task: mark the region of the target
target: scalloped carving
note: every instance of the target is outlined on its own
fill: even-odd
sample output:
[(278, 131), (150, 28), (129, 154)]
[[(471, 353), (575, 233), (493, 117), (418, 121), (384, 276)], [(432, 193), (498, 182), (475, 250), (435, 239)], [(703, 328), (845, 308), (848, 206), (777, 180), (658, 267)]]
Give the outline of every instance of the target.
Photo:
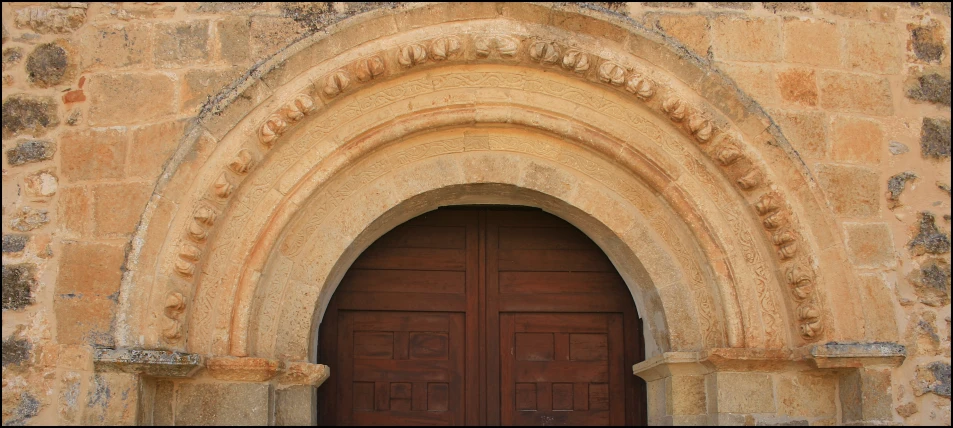
[(625, 80), (625, 75), (626, 71), (625, 68), (618, 64), (611, 62), (605, 62), (600, 65), (598, 72), (598, 76), (601, 81), (615, 86), (619, 86), (623, 84)]
[(689, 121), (689, 128), (697, 141), (701, 143), (707, 143), (710, 139), (713, 132), (713, 128), (710, 121), (699, 115), (694, 115)]
[(254, 156), (248, 149), (242, 149), (228, 165), (229, 169), (236, 174), (241, 175), (247, 174), (254, 166), (255, 162)]
[(411, 67), (417, 65), (426, 61), (427, 57), (427, 50), (421, 44), (410, 44), (412, 45), (403, 46), (400, 50), (398, 56), (398, 63), (405, 67)]
[(625, 87), (627, 91), (636, 95), (640, 100), (649, 100), (655, 93), (655, 85), (649, 80), (638, 74), (633, 74), (626, 82)]
[(283, 116), (291, 122), (297, 122), (309, 113), (315, 110), (315, 105), (313, 100), (310, 96), (303, 94), (299, 94), (282, 109)]
[(755, 208), (759, 215), (763, 216), (770, 213), (778, 211), (780, 208), (780, 202), (778, 196), (770, 193), (766, 193), (760, 197), (758, 201), (755, 205)]
[(543, 64), (555, 64), (560, 58), (560, 49), (553, 43), (539, 41), (541, 42), (536, 42), (530, 47), (529, 54), (532, 59)]
[(200, 260), (202, 253), (200, 249), (193, 245), (188, 244), (184, 244), (180, 250), (179, 256), (181, 259), (189, 261), (194, 263)]
[(383, 74), (386, 70), (384, 62), (379, 56), (374, 56), (369, 58), (359, 61), (354, 64), (354, 74), (358, 81), (363, 82), (369, 81)]
[(347, 72), (344, 70), (338, 70), (327, 77), (323, 90), (324, 94), (331, 98), (336, 96), (348, 88), (350, 84), (350, 79)]
[(569, 50), (563, 58), (561, 65), (564, 69), (572, 71), (575, 73), (583, 73), (589, 70), (591, 64), (589, 55), (583, 52), (576, 50)]
[(662, 110), (667, 113), (672, 121), (679, 122), (685, 119), (687, 113), (687, 109), (681, 99), (675, 97), (671, 97), (662, 102)]
[(488, 57), (494, 51), (498, 52), (501, 57), (511, 58), (515, 56), (519, 49), (520, 42), (516, 39), (512, 37), (500, 35), (479, 36), (475, 41), (474, 46), (476, 54), (480, 57)]
[(199, 224), (207, 226), (212, 226), (216, 219), (217, 215), (215, 211), (210, 208), (206, 206), (202, 206), (197, 208), (193, 215), (193, 217)]
[(752, 169), (743, 176), (737, 180), (737, 184), (744, 190), (749, 190), (753, 189), (757, 187), (761, 184), (762, 179), (762, 175), (758, 169)]
[(286, 121), (280, 116), (275, 114), (270, 116), (259, 128), (259, 141), (267, 147), (270, 148), (278, 137), (285, 132), (287, 125)]
[(217, 197), (221, 199), (227, 199), (232, 193), (234, 188), (232, 184), (228, 181), (227, 175), (223, 172), (216, 180), (212, 186), (213, 194)]
[(189, 226), (187, 233), (187, 236), (194, 242), (199, 243), (203, 243), (207, 238), (208, 233), (206, 229), (196, 222), (192, 222)]
[(763, 219), (763, 224), (766, 229), (771, 230), (777, 229), (782, 226), (786, 223), (786, 219), (784, 215), (780, 212), (776, 212), (768, 216)]
[(178, 259), (174, 265), (174, 269), (176, 273), (184, 278), (188, 279), (192, 278), (194, 274), (195, 268), (194, 264), (186, 260)]
[(461, 47), (461, 43), (457, 37), (450, 36), (436, 39), (431, 43), (430, 48), (431, 57), (435, 60), (441, 61), (450, 57), (460, 51)]

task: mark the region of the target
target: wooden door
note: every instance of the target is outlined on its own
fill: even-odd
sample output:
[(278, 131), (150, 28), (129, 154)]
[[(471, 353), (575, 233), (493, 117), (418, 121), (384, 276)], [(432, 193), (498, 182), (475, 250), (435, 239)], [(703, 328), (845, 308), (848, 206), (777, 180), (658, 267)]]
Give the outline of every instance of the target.
[(435, 210), (397, 227), (369, 247), (352, 266), (332, 298), (319, 330), (319, 361), (332, 367), (332, 378), (319, 389), (319, 420), (321, 424), (355, 425), (632, 425), (645, 423), (645, 385), (627, 369), (642, 359), (641, 328), (631, 296), (609, 260), (588, 237), (562, 220), (538, 210), (477, 208)]

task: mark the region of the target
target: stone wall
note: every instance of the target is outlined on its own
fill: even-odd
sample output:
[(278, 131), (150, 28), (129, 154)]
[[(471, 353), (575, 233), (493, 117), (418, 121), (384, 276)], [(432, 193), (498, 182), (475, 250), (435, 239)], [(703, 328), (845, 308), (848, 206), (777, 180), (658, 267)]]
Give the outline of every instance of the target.
[[(120, 282), (132, 235), (163, 169), (194, 118), (215, 113), (211, 109), (230, 87), (256, 76), (256, 66), (295, 41), (348, 17), (373, 9), (400, 9), (408, 6), (388, 3), (3, 3), (2, 85), (3, 191), (3, 424), (121, 424), (158, 421), (163, 409), (151, 409), (150, 418), (142, 417), (140, 401), (173, 402), (185, 409), (208, 394), (204, 388), (247, 391), (246, 398), (281, 395), (281, 390), (250, 382), (206, 388), (207, 372), (194, 381), (152, 380), (94, 368), (94, 348), (115, 348)], [(775, 121), (814, 176), (841, 228), (849, 260), (861, 277), (862, 306), (889, 321), (868, 327), (867, 339), (903, 343), (908, 358), (891, 372), (885, 395), (861, 410), (884, 413), (875, 418), (910, 424), (950, 424), (950, 3), (688, 3), (593, 3), (582, 6), (618, 15), (668, 36), (728, 76)], [(765, 384), (772, 386), (755, 407), (812, 424), (868, 419), (831, 404), (821, 414), (798, 407), (805, 389), (850, 401), (858, 389), (885, 377), (868, 369), (834, 380), (807, 372), (797, 375), (703, 375), (716, 396), (720, 384), (749, 388), (756, 395)], [(254, 416), (272, 424), (283, 416), (267, 407)], [(677, 379), (698, 384), (701, 375)], [(720, 405), (733, 406), (729, 396)]]

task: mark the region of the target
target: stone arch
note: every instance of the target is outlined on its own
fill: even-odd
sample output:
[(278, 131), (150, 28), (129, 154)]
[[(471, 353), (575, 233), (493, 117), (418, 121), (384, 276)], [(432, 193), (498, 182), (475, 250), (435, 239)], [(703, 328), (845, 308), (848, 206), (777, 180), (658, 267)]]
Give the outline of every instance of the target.
[(675, 352), (708, 352), (728, 348), (793, 357), (790, 351), (817, 342), (863, 340), (864, 320), (849, 284), (853, 276), (816, 184), (798, 156), (766, 115), (717, 72), (670, 41), (621, 19), (594, 11), (522, 4), (472, 6), (465, 22), (449, 5), (427, 5), (396, 12), (379, 10), (357, 16), (294, 44), (243, 80), (190, 130), (163, 174), (136, 232), (122, 281), (120, 346), (185, 351), (205, 355), (304, 361), (312, 356), (313, 332), (331, 293), (351, 261), (374, 239), (402, 221), (440, 205), (463, 201), (515, 203), (538, 206), (565, 218), (595, 239), (624, 275), (659, 355)]

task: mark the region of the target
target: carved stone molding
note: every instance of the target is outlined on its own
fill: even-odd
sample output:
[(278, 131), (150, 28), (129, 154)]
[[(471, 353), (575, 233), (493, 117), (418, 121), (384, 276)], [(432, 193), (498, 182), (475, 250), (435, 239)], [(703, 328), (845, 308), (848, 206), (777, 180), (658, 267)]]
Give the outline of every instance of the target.
[(211, 357), (206, 362), (206, 368), (208, 373), (213, 377), (220, 380), (235, 381), (260, 382), (268, 381), (280, 373), (284, 367), (280, 361), (265, 358), (243, 357)]
[(158, 350), (118, 349), (95, 349), (93, 356), (94, 368), (98, 371), (118, 371), (157, 377), (188, 378), (193, 376), (203, 365), (203, 359), (201, 355), (170, 351)]

